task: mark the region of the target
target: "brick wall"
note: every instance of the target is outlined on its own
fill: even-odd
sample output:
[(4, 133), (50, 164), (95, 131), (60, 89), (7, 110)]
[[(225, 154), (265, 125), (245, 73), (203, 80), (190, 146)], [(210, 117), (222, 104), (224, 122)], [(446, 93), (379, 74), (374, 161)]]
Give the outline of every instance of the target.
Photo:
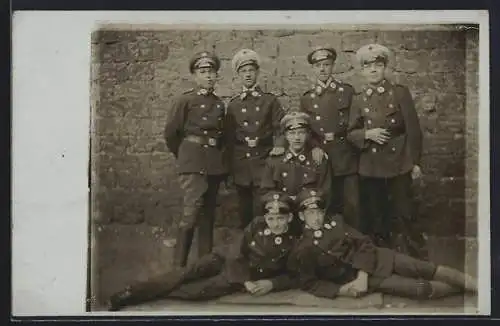
[[(362, 45), (373, 42), (385, 44), (394, 51), (392, 79), (409, 86), (415, 99), (424, 134), (423, 170), (426, 176), (415, 188), (420, 215), (419, 220), (431, 235), (463, 235), (466, 225), (468, 233), (474, 232), (477, 177), (477, 137), (478, 33), (474, 30), (463, 31), (441, 27), (434, 31), (388, 31), (266, 30), (244, 31), (223, 30), (219, 31), (99, 31), (93, 34), (92, 93), (93, 124), (91, 149), (93, 214), (97, 225), (145, 223), (169, 229), (180, 219), (181, 192), (177, 182), (175, 160), (166, 149), (162, 135), (167, 110), (173, 97), (192, 85), (187, 67), (187, 61), (194, 52), (206, 49), (214, 51), (223, 59), (217, 93), (226, 100), (240, 87), (234, 78), (230, 66), (232, 55), (240, 48), (247, 47), (255, 49), (262, 57), (261, 86), (266, 90), (277, 94), (286, 108), (297, 106), (299, 97), (311, 84), (309, 67), (304, 58), (312, 45), (327, 44), (334, 46), (339, 52), (335, 73), (338, 78), (359, 87), (359, 81), (354, 65), (354, 51)], [(234, 197), (232, 190), (222, 189), (217, 224), (229, 226), (236, 225)]]

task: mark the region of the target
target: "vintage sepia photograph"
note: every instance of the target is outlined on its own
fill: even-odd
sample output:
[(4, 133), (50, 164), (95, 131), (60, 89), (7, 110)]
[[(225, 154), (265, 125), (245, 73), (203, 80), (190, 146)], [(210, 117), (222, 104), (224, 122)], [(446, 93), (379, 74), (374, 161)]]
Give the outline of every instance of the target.
[(87, 299), (90, 312), (174, 314), (272, 314), (287, 315), (330, 314), (478, 314), (478, 220), (479, 24), (387, 24), (347, 25), (343, 24), (291, 25), (123, 25), (108, 23), (95, 28), (91, 35), (90, 154), (90, 224), (89, 291)]

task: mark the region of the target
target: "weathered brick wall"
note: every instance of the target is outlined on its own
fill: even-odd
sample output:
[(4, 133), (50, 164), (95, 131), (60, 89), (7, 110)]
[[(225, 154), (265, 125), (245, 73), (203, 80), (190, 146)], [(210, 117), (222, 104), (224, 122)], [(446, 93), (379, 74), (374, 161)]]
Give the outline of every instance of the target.
[[(336, 77), (359, 87), (359, 81), (354, 65), (354, 51), (362, 45), (378, 41), (394, 50), (393, 79), (409, 86), (415, 99), (424, 134), (423, 170), (426, 176), (415, 188), (420, 215), (418, 220), (425, 225), (429, 233), (439, 235), (463, 234), (466, 223), (474, 230), (476, 194), (477, 136), (478, 33), (474, 30), (464, 31), (443, 29), (438, 31), (295, 31), (273, 30), (238, 31), (101, 31), (94, 33), (92, 40), (93, 62), (93, 90), (92, 175), (93, 215), (98, 225), (114, 223), (125, 224), (146, 223), (168, 228), (177, 222), (180, 214), (181, 192), (177, 182), (175, 160), (166, 149), (162, 135), (167, 110), (173, 97), (192, 85), (187, 67), (187, 61), (194, 52), (204, 49), (213, 50), (223, 59), (217, 93), (226, 100), (239, 88), (230, 67), (231, 58), (238, 49), (245, 47), (253, 48), (262, 56), (263, 64), (260, 84), (266, 90), (277, 94), (286, 108), (297, 106), (299, 97), (311, 84), (310, 69), (304, 58), (312, 45), (329, 44), (338, 49), (339, 55), (335, 70)], [(218, 225), (236, 225), (234, 213), (234, 193), (222, 189), (220, 199)]]

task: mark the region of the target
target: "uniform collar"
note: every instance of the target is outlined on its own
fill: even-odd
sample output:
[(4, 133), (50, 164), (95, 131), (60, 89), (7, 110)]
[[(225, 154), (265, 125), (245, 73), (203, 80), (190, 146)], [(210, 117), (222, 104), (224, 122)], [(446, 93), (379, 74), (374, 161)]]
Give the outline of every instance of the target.
[(363, 86), (363, 92), (368, 96), (372, 96), (373, 94), (377, 94), (381, 95), (388, 91), (392, 88), (392, 84), (387, 80), (385, 79), (376, 85), (371, 85), (367, 84)]
[(332, 76), (324, 83), (318, 79), (316, 83), (316, 84), (311, 87), (316, 95), (320, 95), (329, 90), (334, 91), (339, 90), (337, 91), (343, 92), (344, 88), (341, 86), (339, 81), (334, 79)]
[(293, 152), (290, 148), (288, 148), (285, 153), (285, 157), (284, 162), (296, 159), (302, 163), (304, 163), (308, 161), (308, 157), (307, 157), (305, 149), (298, 153)]
[(202, 87), (198, 87), (197, 90), (197, 95), (207, 96), (211, 94), (216, 95), (214, 91), (214, 89), (207, 89)]
[(262, 92), (262, 91), (258, 84), (256, 84), (250, 88), (245, 88), (247, 87), (243, 86), (243, 89), (240, 95), (240, 97), (242, 100), (246, 98), (247, 96), (251, 95), (255, 97), (260, 97)]

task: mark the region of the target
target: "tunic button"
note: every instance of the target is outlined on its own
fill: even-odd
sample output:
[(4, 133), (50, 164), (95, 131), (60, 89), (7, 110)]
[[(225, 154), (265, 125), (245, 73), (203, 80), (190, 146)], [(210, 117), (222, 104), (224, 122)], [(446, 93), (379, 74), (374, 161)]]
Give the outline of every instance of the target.
[(367, 123), (370, 124), (373, 122), (371, 120), (367, 120)]
[(389, 106), (388, 107), (392, 109), (394, 107), (393, 104), (389, 104)]
[(285, 192), (288, 190), (286, 189), (288, 188), (284, 187), (281, 189)]
[(247, 112), (246, 111), (246, 108), (242, 108), (241, 111), (243, 113)]
[(341, 116), (343, 116), (343, 112), (342, 111), (338, 114)]
[(318, 105), (316, 104), (313, 105), (314, 108), (318, 108)]
[(203, 104), (202, 103), (200, 107), (202, 108), (205, 108), (205, 105)]
[(219, 104), (217, 104), (217, 108), (220, 108), (222, 106)]
[(203, 145), (204, 148), (208, 148), (208, 145), (204, 144), (206, 145)]
[(206, 118), (208, 117), (204, 116), (203, 115), (202, 120), (206, 121), (208, 119)]
[(394, 152), (397, 150), (395, 149), (397, 148), (393, 147), (390, 149)]
[(321, 118), (318, 114), (318, 116), (316, 116), (316, 120), (321, 120)]
[(370, 109), (369, 108), (365, 108), (364, 110), (366, 113), (370, 112)]
[(304, 173), (304, 177), (307, 178), (308, 174), (307, 176), (307, 173)]
[(377, 152), (377, 149), (376, 148), (372, 148), (372, 152), (375, 153)]
[(346, 231), (345, 236), (349, 236), (349, 233), (347, 232)]
[(344, 140), (344, 137), (342, 137), (338, 138), (342, 141)]
[(391, 123), (396, 123), (396, 120), (395, 119), (391, 119)]
[(246, 157), (251, 157), (251, 154), (250, 153), (246, 153)]
[(324, 128), (320, 128), (320, 131), (323, 132), (324, 130)]
[(254, 153), (257, 155), (259, 155), (259, 152)]
[(259, 125), (260, 124), (258, 120), (257, 122), (256, 120), (255, 125)]
[(260, 111), (260, 108), (258, 107), (255, 108), (256, 111)]
[(203, 132), (206, 136), (208, 133), (208, 131), (204, 130)]
[(244, 121), (243, 124), (244, 126), (248, 126), (248, 122), (246, 121)]
[(313, 243), (314, 245), (318, 245), (318, 241), (316, 240), (314, 240)]

